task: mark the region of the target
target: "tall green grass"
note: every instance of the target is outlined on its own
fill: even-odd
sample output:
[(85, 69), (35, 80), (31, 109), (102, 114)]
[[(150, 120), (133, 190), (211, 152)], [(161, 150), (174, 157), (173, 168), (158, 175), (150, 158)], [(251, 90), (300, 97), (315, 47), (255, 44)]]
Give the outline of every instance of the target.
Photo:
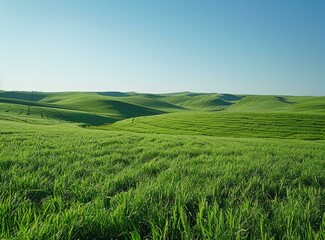
[[(325, 239), (325, 132), (324, 97), (254, 96), (223, 94), (176, 93), (172, 94), (146, 94), (111, 92), (93, 93), (71, 93), (6, 92), (0, 91), (0, 239), (320, 239)], [(95, 126), (91, 128), (80, 128), (77, 124)]]
[(83, 129), (73, 125), (67, 124), (44, 126), (5, 121), (0, 121), (0, 230), (0, 239), (325, 239), (325, 141), (318, 141), (255, 139), (241, 139), (199, 136), (138, 134), (127, 132), (115, 132)]

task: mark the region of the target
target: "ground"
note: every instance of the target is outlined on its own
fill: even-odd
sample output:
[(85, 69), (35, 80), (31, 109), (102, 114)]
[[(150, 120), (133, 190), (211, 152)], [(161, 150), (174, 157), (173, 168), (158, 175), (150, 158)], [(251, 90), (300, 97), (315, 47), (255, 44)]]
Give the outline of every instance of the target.
[(0, 182), (0, 193), (1, 239), (321, 239), (325, 238), (325, 101), (323, 97), (252, 96), (222, 94), (205, 94), (183, 93), (159, 95), (111, 92), (99, 93), (52, 93), (0, 92)]

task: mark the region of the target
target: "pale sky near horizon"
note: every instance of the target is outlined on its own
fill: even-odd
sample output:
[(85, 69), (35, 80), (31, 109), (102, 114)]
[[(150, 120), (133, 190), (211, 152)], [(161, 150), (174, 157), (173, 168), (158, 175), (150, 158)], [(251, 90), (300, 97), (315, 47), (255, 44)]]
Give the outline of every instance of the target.
[(6, 90), (63, 91), (131, 91), (156, 93), (185, 91), (254, 94), (313, 95), (325, 95), (325, 0), (274, 0), (270, 1), (254, 0), (194, 0), (166, 0), (162, 1), (146, 0), (90, 0), (0, 0), (0, 89)]

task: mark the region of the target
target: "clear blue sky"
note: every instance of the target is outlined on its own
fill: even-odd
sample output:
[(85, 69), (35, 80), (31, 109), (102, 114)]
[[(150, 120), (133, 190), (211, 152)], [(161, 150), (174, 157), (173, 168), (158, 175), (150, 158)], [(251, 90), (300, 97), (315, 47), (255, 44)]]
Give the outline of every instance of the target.
[(268, 94), (312, 95), (325, 95), (325, 0), (319, 0), (210, 0), (160, 0), (0, 0), (0, 89), (11, 90), (66, 91), (113, 91), (166, 92), (187, 91)]

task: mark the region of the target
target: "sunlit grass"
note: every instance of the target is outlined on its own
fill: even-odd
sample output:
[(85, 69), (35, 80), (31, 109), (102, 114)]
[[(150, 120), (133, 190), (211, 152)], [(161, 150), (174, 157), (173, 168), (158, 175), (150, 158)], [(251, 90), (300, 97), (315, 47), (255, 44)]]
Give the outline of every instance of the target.
[(145, 94), (110, 92), (96, 93), (62, 93), (0, 92), (0, 239), (296, 239), (325, 239), (325, 128), (324, 97), (250, 96), (223, 94), (201, 94), (188, 92), (172, 94)]
[(316, 141), (256, 139), (238, 139), (196, 136), (181, 136), (142, 134), (89, 130), (70, 125), (43, 126), (1, 121), (0, 149), (1, 187), (0, 201), (1, 239), (122, 239), (126, 238), (183, 239), (324, 239), (325, 227), (325, 145), (324, 141)]
[(325, 114), (271, 113), (247, 113), (220, 111), (214, 112), (197, 112), (183, 112), (144, 117), (123, 120), (100, 128), (108, 130), (129, 131), (147, 133), (157, 133), (183, 135), (204, 135), (226, 137), (240, 137), (279, 138), (303, 139), (310, 140), (325, 139)]

